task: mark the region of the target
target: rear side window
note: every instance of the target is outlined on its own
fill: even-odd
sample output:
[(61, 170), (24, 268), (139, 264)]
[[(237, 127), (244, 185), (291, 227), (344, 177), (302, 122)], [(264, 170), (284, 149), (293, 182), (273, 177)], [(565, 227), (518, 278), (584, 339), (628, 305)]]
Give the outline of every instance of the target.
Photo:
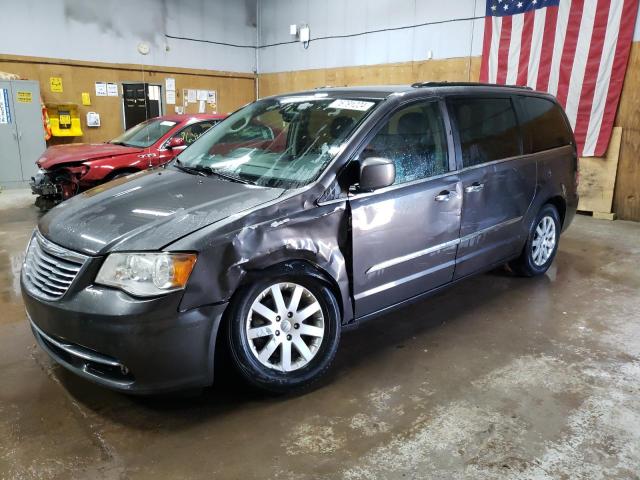
[(464, 168), (492, 161), (519, 155), (521, 151), (520, 133), (512, 103), (510, 98), (455, 98), (448, 101), (458, 129), (463, 163)]
[(521, 122), (525, 144), (526, 151), (534, 153), (571, 144), (571, 133), (559, 106), (555, 103), (549, 100), (542, 98), (526, 96), (520, 97), (524, 117)]

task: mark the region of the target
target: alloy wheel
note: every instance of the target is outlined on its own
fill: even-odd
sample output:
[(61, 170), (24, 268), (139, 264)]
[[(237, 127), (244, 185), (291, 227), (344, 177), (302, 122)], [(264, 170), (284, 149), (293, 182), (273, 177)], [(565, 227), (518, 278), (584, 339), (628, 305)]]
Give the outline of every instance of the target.
[(532, 243), (532, 259), (536, 266), (542, 266), (547, 262), (553, 253), (556, 245), (556, 227), (554, 219), (550, 216), (544, 216), (540, 221), (536, 227)]
[(273, 284), (263, 290), (253, 302), (246, 320), (246, 336), (252, 353), (257, 360), (266, 367), (284, 372), (290, 372), (304, 367), (316, 356), (325, 334), (325, 320), (320, 303), (312, 292), (304, 286), (290, 282)]

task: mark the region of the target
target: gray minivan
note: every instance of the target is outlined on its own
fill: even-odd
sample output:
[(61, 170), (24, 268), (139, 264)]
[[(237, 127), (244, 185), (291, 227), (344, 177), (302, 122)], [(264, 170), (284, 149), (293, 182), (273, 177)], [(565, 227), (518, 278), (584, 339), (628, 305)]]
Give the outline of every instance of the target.
[(327, 88), (266, 98), (245, 106), (208, 132), (165, 167), (130, 175), (85, 192), (57, 206), (42, 218), (29, 243), (21, 276), (24, 302), (37, 342), (54, 360), (83, 377), (121, 391), (147, 393), (212, 384), (216, 351), (229, 349), (226, 358), (248, 382), (263, 389), (280, 392), (311, 383), (328, 369), (337, 351), (341, 330), (420, 298), (467, 277), (506, 263), (519, 275), (542, 275), (553, 261), (561, 232), (570, 225), (577, 207), (577, 159), (575, 141), (564, 112), (552, 96), (522, 88), (489, 85), (433, 82), (402, 86)]

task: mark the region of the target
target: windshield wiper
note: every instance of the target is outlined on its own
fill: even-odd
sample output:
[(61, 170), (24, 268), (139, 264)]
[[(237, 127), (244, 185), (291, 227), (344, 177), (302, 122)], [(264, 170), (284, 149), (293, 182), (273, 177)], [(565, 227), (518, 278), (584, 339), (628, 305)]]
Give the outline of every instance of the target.
[(253, 185), (253, 183), (240, 177), (221, 172), (210, 167), (202, 167), (202, 169), (211, 174), (218, 176), (227, 180), (239, 183)]
[(177, 168), (187, 173), (203, 176), (207, 176), (208, 171), (201, 168), (192, 167), (181, 164), (183, 163), (178, 159), (176, 159), (175, 164), (176, 168)]
[(245, 184), (254, 185), (253, 182), (244, 179), (236, 176), (225, 173), (223, 173), (208, 166), (203, 166), (199, 165), (194, 167), (185, 165), (182, 163), (180, 159), (176, 159), (175, 162), (176, 167), (186, 172), (196, 174), (203, 176), (214, 175), (227, 180), (239, 183)]

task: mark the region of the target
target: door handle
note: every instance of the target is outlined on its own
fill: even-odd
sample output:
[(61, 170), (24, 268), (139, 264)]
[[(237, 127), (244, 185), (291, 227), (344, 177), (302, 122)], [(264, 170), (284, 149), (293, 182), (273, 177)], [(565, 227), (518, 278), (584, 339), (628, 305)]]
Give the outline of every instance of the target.
[(452, 196), (452, 192), (451, 192), (447, 190), (441, 192), (437, 195), (434, 198), (435, 201), (440, 202), (446, 202), (450, 200)]
[(469, 193), (478, 192), (484, 189), (484, 184), (476, 182), (473, 183), (465, 188), (465, 192)]

